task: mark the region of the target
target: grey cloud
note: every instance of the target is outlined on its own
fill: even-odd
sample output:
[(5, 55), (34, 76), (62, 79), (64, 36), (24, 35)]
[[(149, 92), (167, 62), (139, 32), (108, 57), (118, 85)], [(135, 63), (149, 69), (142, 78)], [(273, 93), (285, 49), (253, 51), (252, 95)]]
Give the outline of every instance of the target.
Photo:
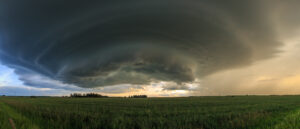
[[(133, 0), (125, 1), (121, 0), (111, 1), (106, 0), (83, 2), (78, 0), (68, 1), (57, 0), (39, 1), (33, 0), (21, 1), (12, 0), (8, 1), (0, 1), (0, 34), (0, 58), (4, 64), (15, 69), (27, 69), (46, 77), (66, 83), (84, 87), (95, 87), (122, 84), (148, 84), (153, 81), (171, 81), (180, 84), (194, 81), (194, 80), (222, 70), (240, 67), (248, 65), (255, 61), (272, 57), (278, 52), (278, 47), (282, 44), (277, 41), (276, 36), (269, 19), (265, 18), (268, 12), (263, 12), (265, 3), (260, 1), (212, 1), (202, 0), (198, 1), (192, 0), (185, 1), (179, 0), (153, 0), (149, 1)], [(33, 83), (26, 79), (21, 79), (26, 83)]]
[(39, 88), (22, 87), (18, 86), (1, 86), (0, 89), (0, 95), (15, 96), (44, 96), (67, 95), (71, 93), (71, 92), (65, 90), (57, 89), (50, 89), (46, 90)]
[(184, 85), (166, 85), (168, 86), (163, 86), (163, 90), (189, 90), (190, 88), (188, 86)]
[(126, 84), (128, 85), (122, 85), (108, 86), (95, 89), (99, 92), (104, 93), (116, 94), (121, 93), (129, 93), (133, 91), (140, 90), (144, 90), (144, 87), (143, 86), (135, 85), (130, 85)]
[(57, 89), (61, 89), (71, 91), (83, 91), (84, 89), (77, 87), (78, 86), (63, 83), (57, 80), (54, 80), (48, 77), (43, 76), (39, 74), (37, 74), (33, 72), (21, 70), (16, 70), (18, 71), (14, 71), (19, 75), (19, 80), (23, 81), (24, 83), (24, 85), (29, 86), (36, 88), (44, 88)]

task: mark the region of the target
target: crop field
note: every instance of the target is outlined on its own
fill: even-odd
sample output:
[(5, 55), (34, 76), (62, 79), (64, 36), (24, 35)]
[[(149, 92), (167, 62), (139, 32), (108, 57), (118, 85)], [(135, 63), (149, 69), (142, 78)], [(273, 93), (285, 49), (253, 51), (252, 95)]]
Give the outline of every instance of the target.
[(223, 97), (197, 97), (175, 98), (74, 98), (42, 97), (35, 98), (25, 97), (0, 97), (0, 129), (12, 129), (12, 125), (19, 129), (141, 129), (231, 129), (300, 129), (300, 96), (225, 96)]

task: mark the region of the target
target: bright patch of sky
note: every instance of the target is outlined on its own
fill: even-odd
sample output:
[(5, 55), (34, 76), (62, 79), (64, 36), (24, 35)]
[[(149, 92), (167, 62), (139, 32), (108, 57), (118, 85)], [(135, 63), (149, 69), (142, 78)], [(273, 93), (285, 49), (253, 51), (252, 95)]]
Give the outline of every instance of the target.
[(0, 64), (0, 86), (19, 86), (23, 84), (23, 82), (18, 79), (18, 77), (14, 72), (14, 70), (5, 66)]

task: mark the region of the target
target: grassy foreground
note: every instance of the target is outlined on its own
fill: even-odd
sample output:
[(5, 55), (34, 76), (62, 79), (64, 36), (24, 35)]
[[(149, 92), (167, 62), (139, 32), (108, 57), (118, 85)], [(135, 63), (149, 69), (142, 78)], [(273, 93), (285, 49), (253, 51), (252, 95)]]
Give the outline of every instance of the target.
[(300, 129), (300, 96), (236, 96), (234, 97), (201, 97), (179, 98), (156, 98), (140, 99), (118, 98), (36, 98), (14, 97), (0, 97), (0, 129), (12, 129), (9, 119), (12, 119), (17, 129), (137, 129), (141, 128), (146, 129), (227, 129)]

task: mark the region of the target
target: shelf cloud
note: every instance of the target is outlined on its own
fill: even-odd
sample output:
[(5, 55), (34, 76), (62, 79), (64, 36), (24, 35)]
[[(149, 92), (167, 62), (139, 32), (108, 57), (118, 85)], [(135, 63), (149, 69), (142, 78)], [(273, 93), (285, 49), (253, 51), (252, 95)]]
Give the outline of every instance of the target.
[[(15, 0), (0, 1), (0, 57), (3, 64), (16, 70), (18, 75), (36, 74), (71, 85), (87, 88), (126, 84), (140, 85), (158, 81), (173, 82), (178, 84), (189, 83), (206, 76), (224, 70), (247, 66), (257, 61), (267, 59), (276, 56), (282, 43), (278, 40), (278, 36), (271, 17), (270, 3), (266, 5), (266, 1), (239, 1), (231, 0), (227, 1), (209, 0), (151, 0), (147, 1), (135, 0), (119, 0), (111, 1), (107, 0), (83, 2), (78, 0), (67, 1), (57, 0), (40, 1), (34, 0), (19, 1)], [(34, 84), (30, 78), (22, 79), (27, 84)]]

